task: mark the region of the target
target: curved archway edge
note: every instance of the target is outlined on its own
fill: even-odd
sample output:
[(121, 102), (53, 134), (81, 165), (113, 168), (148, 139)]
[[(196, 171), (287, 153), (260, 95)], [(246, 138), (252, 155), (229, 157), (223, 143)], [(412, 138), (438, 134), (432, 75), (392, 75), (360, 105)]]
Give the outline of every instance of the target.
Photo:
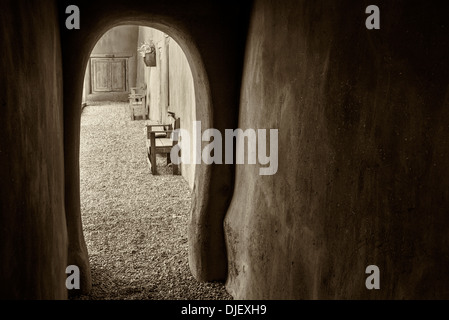
[[(63, 69), (65, 202), (68, 236), (68, 264), (77, 264), (82, 273), (81, 286), (83, 293), (90, 291), (91, 280), (88, 256), (83, 234), (80, 211), (79, 155), (81, 104), (84, 74), (90, 53), (98, 40), (106, 31), (115, 26), (129, 24), (148, 26), (167, 33), (181, 46), (185, 53), (191, 69), (194, 81), (197, 120), (201, 121), (203, 128), (213, 127), (223, 132), (228, 128), (236, 128), (240, 93), (240, 86), (246, 29), (244, 22), (249, 11), (247, 5), (218, 3), (211, 4), (207, 1), (197, 1), (192, 7), (179, 0), (169, 6), (162, 1), (126, 3), (126, 1), (112, 0), (106, 4), (101, 1), (79, 5), (81, 16), (81, 28), (77, 30), (68, 30), (64, 28), (66, 2), (59, 3)], [(234, 165), (209, 166), (201, 164), (196, 167), (190, 220), (188, 229), (189, 245), (189, 261), (191, 272), (198, 281), (225, 281), (227, 274), (227, 260), (223, 226), (223, 221), (232, 197), (234, 182)], [(224, 21), (235, 21), (232, 26)]]

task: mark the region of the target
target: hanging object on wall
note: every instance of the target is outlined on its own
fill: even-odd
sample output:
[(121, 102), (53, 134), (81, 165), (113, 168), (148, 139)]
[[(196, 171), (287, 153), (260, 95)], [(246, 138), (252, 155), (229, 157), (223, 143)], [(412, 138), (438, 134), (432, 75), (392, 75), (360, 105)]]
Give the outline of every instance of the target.
[(140, 54), (143, 58), (144, 62), (147, 67), (155, 67), (156, 65), (156, 49), (154, 43), (150, 39), (150, 42), (145, 42), (141, 44), (138, 48), (139, 55)]

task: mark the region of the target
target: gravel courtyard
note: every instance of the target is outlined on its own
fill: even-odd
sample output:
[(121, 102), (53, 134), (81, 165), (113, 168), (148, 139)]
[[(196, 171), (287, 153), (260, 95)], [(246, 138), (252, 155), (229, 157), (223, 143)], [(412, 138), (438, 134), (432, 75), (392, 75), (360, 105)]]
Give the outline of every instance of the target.
[(91, 264), (93, 283), (92, 293), (88, 296), (80, 296), (75, 299), (148, 299), (152, 300), (205, 299), (232, 299), (221, 283), (199, 283), (191, 275), (188, 264), (187, 227), (191, 199), (188, 184), (181, 176), (173, 176), (171, 167), (166, 165), (165, 158), (158, 158), (158, 175), (152, 177), (146, 160), (144, 126), (145, 120), (131, 121), (128, 116), (126, 103), (109, 103), (90, 105), (83, 110), (81, 121), (80, 159), (81, 209), (85, 237)]

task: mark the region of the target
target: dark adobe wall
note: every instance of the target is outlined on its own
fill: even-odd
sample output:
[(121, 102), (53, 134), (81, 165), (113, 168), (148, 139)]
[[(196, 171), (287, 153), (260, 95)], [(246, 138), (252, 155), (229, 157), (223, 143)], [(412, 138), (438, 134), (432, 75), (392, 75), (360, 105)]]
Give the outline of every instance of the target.
[(0, 71), (0, 232), (0, 298), (21, 299), (37, 298), (50, 299), (66, 297), (65, 274), (67, 250), (67, 239), (64, 203), (64, 175), (62, 85), (62, 65), (56, 5), (51, 1), (8, 1), (2, 3), (0, 14)]
[[(258, 166), (237, 166), (234, 198), (225, 220), (229, 260), (228, 288), (235, 298), (275, 299), (356, 299), (449, 298), (449, 277), (446, 271), (449, 266), (449, 187), (449, 39), (448, 6), (436, 1), (265, 1), (255, 1), (248, 38), (242, 89), (239, 128), (279, 128), (279, 170), (274, 176), (258, 176)], [(377, 3), (381, 12), (381, 29), (370, 31), (365, 28), (365, 7)], [(365, 268), (372, 263), (380, 268), (380, 290), (367, 290), (365, 286)]]

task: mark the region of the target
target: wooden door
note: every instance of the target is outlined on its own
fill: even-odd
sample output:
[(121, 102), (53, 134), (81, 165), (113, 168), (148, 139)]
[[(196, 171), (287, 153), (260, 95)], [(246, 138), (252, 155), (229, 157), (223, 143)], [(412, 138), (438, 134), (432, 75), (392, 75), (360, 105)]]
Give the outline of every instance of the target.
[(92, 92), (106, 92), (110, 91), (109, 88), (109, 76), (111, 72), (110, 69), (109, 59), (92, 59), (91, 67), (92, 69)]
[(98, 92), (123, 92), (127, 91), (126, 58), (91, 58), (91, 68), (92, 90), (93, 93)]
[(111, 70), (111, 91), (117, 92), (121, 92), (126, 91), (126, 63), (125, 59), (114, 59), (110, 62)]

